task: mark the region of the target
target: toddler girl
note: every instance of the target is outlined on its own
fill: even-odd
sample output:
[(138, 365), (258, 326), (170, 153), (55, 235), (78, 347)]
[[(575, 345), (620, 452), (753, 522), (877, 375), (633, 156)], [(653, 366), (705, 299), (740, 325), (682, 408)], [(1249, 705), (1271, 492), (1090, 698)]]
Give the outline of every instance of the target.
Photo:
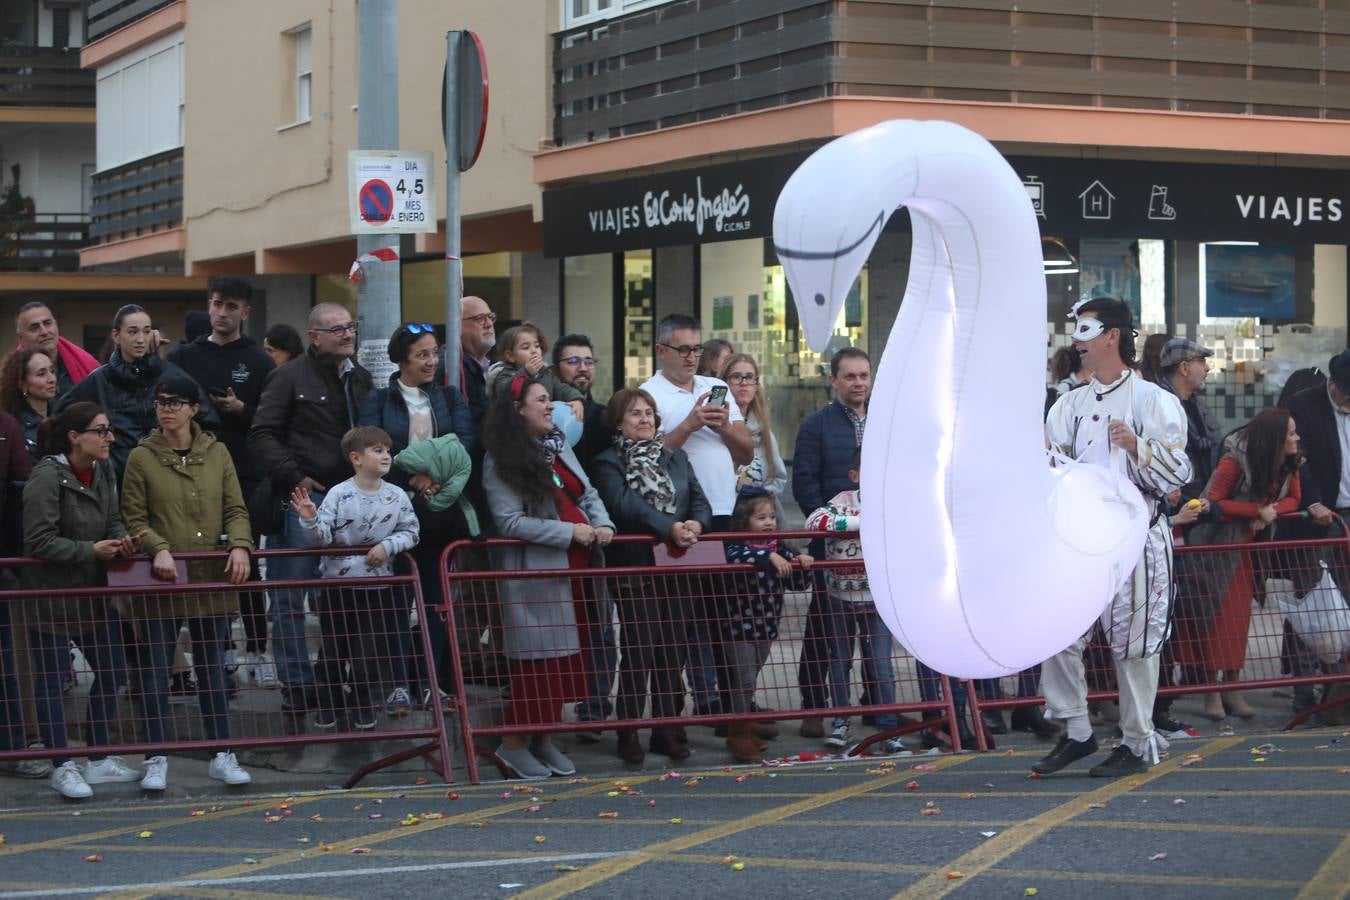
[(544, 364), (544, 354), (547, 349), (547, 342), (541, 330), (532, 323), (526, 322), (505, 330), (497, 344), (498, 362), (493, 363), (485, 377), (489, 400), (502, 392), (509, 392), (513, 379), (523, 372), (535, 377), (549, 392), (550, 400), (568, 403), (579, 421), (584, 417), (583, 395), (579, 390), (559, 380)]

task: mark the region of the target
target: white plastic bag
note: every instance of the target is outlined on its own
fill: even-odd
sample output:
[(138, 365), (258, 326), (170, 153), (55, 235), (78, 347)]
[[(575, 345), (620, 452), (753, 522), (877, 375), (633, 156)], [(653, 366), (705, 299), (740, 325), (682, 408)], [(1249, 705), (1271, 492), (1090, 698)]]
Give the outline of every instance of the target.
[(1331, 577), (1325, 562), (1321, 562), (1322, 572), (1320, 582), (1301, 600), (1291, 591), (1280, 591), (1277, 596), (1279, 607), (1300, 639), (1324, 664), (1337, 664), (1350, 649), (1350, 608)]

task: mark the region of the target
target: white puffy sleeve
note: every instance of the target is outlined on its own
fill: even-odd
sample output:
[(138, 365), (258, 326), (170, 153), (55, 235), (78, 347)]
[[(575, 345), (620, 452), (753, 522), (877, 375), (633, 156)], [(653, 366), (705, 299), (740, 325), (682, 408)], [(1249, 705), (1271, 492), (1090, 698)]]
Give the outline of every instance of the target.
[(1046, 437), (1050, 448), (1070, 457), (1075, 457), (1074, 446), (1077, 419), (1072, 391), (1060, 395), (1049, 411), (1045, 423)]
[(1185, 451), (1187, 436), (1187, 422), (1185, 412), (1179, 399), (1171, 393), (1155, 388), (1142, 397), (1135, 412), (1138, 417), (1138, 444), (1137, 457), (1129, 457), (1129, 474), (1136, 484), (1164, 495), (1185, 485), (1192, 477), (1192, 465)]

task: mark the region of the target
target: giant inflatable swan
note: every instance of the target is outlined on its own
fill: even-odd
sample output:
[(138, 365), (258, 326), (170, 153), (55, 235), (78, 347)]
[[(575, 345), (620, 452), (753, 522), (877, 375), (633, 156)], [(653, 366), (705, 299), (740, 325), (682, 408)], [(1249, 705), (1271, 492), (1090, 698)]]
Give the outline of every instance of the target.
[(912, 213), (913, 243), (906, 294), (875, 376), (862, 457), (862, 542), (871, 591), (882, 618), (906, 649), (940, 672), (964, 678), (996, 677), (1032, 666), (1072, 644), (1100, 614), (1142, 552), (1148, 523), (1143, 498), (1123, 474), (1123, 460), (1049, 462), (1042, 424), (1046, 362), (1046, 290), (1036, 217), (1020, 179), (995, 149), (979, 135), (949, 122), (890, 121), (838, 138), (811, 155), (788, 180), (774, 210), (774, 241), (811, 348), (824, 351), (845, 298), (893, 210), (903, 205)]

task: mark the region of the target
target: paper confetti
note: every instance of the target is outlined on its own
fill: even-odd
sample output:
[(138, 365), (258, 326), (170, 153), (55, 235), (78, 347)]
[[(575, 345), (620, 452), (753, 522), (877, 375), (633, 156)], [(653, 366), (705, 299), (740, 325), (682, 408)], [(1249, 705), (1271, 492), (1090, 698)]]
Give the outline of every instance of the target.
[(731, 869), (734, 871), (742, 871), (745, 867), (745, 862), (737, 862), (732, 864)]
[(675, 825), (680, 825), (684, 823), (682, 818), (677, 817), (670, 819), (670, 824)]
[(543, 835), (536, 835), (533, 839), (534, 843), (538, 844), (542, 844), (546, 842), (547, 838)]
[(1173, 800), (1173, 805), (1183, 805), (1187, 803), (1186, 799), (1178, 798)]
[(251, 857), (246, 857), (242, 859), (245, 864), (254, 865), (258, 863), (258, 859)]
[(364, 807), (364, 804), (357, 804), (352, 808), (356, 811), (363, 811)]
[(620, 796), (618, 791), (609, 791), (605, 796), (612, 798)]
[(531, 813), (536, 813), (542, 810), (542, 806), (536, 804), (527, 807), (525, 811)]
[(473, 828), (481, 828), (485, 827), (486, 823), (485, 821), (472, 821), (466, 823), (466, 827)]
[(1189, 767), (1200, 763), (1203, 761), (1203, 757), (1198, 754), (1188, 754), (1181, 763), (1182, 767)]
[(368, 820), (377, 820), (383, 818), (382, 814), (378, 813), (374, 813), (367, 816)]
[(1029, 887), (1025, 889), (1024, 894), (1025, 896), (1030, 897), (1036, 896), (1038, 892), (1035, 887)]
[(651, 799), (648, 804), (649, 808), (654, 808), (657, 806), (657, 802), (655, 799)]
[(420, 819), (412, 814), (407, 814), (400, 822), (400, 827), (410, 827), (420, 825)]
[(607, 819), (615, 819), (619, 818), (619, 813), (616, 811), (603, 811), (598, 814), (598, 818)]
[(426, 778), (423, 776), (419, 776), (414, 780), (415, 785), (424, 785), (428, 783)]
[(580, 867), (574, 865), (563, 863), (559, 863), (554, 865), (554, 871), (563, 872), (572, 872), (579, 871)]
[(449, 792), (446, 794), (446, 798), (453, 801), (460, 799), (460, 795), (455, 792)]
[(1152, 855), (1149, 858), (1150, 861), (1160, 861), (1166, 859), (1167, 854), (1164, 852), (1160, 852)]
[(149, 839), (153, 837), (153, 831), (142, 831), (137, 834), (139, 839)]
[(319, 850), (323, 852), (328, 852), (337, 849), (332, 845), (325, 842), (321, 841), (318, 847)]
[(963, 799), (970, 800), (975, 799), (976, 794), (967, 792), (968, 793), (963, 794)]
[(513, 795), (511, 791), (506, 791), (501, 794), (500, 798), (504, 800), (508, 800), (512, 799)]
[(196, 809), (198, 810), (193, 810), (188, 813), (188, 817), (201, 817), (206, 815), (206, 811), (202, 809)]
[(733, 855), (728, 855), (723, 858), (723, 863), (729, 865), (733, 864), (737, 861), (737, 857)]
[(445, 814), (442, 812), (436, 811), (438, 812), (426, 812), (421, 814), (421, 818), (426, 821), (441, 820), (445, 819)]
[(83, 858), (85, 862), (97, 863), (104, 861), (104, 855), (101, 853), (93, 853), (95, 854), (88, 855)]
[(945, 878), (948, 880), (956, 880), (964, 877), (962, 872), (956, 871), (949, 871), (945, 873)]
[(349, 852), (349, 854), (354, 855), (366, 855), (371, 853), (371, 850), (368, 848), (361, 847), (352, 848)]
[(323, 822), (324, 820), (321, 814), (315, 814), (317, 815), (310, 816), (309, 820), (313, 822)]
[(995, 831), (985, 831), (980, 834), (986, 838), (990, 838), (996, 835), (998, 833)]
[(281, 821), (282, 816), (273, 815), (265, 816), (263, 821), (266, 823), (275, 823)]

